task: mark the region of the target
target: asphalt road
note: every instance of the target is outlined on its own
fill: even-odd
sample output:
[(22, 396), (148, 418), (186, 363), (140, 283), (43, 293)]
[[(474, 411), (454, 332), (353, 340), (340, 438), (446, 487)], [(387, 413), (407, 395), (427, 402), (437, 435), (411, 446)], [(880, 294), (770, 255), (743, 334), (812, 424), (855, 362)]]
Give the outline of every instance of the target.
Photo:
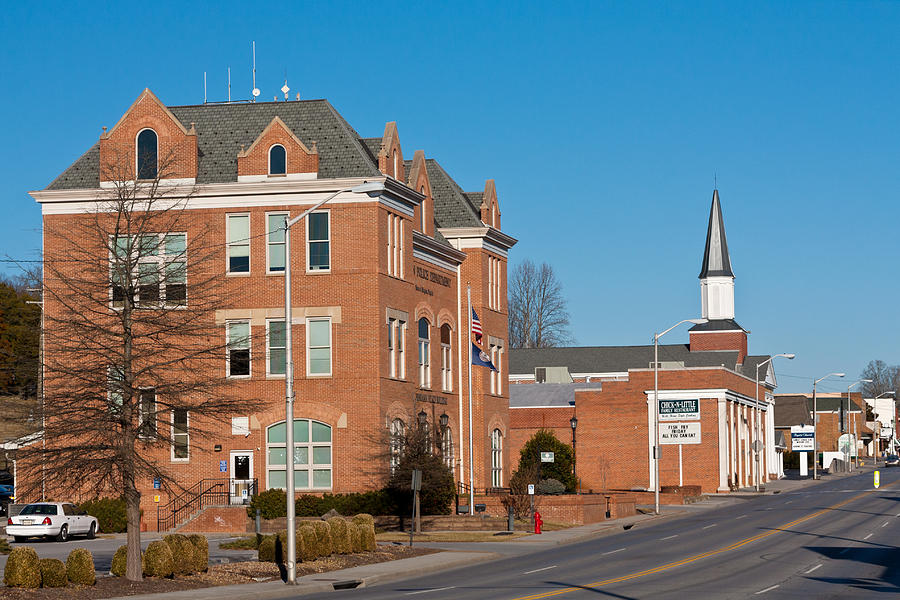
[(312, 596), (303, 598), (415, 599), (430, 600), (448, 599), (535, 600), (542, 598), (564, 598), (568, 600), (605, 597), (622, 599), (767, 598), (830, 598), (879, 597), (900, 591), (900, 469), (881, 470), (881, 488), (873, 489), (871, 473), (827, 481), (792, 492), (748, 499), (722, 507), (636, 527), (627, 532), (575, 544), (564, 545), (404, 581)]

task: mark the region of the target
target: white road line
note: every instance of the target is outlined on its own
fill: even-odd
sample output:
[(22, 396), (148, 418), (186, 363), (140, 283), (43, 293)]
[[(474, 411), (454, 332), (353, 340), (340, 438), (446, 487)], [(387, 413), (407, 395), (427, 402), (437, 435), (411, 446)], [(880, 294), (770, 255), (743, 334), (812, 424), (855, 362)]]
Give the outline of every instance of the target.
[(622, 547), (624, 548), (619, 548), (619, 549), (607, 552), (601, 554), (601, 556), (603, 556), (619, 552), (623, 551), (627, 549), (627, 548)]
[(453, 589), (456, 587), (454, 586), (448, 586), (450, 587), (437, 588), (422, 590), (408, 593), (405, 595), (413, 595), (432, 592)]
[(676, 535), (673, 535), (662, 538), (659, 540), (662, 541), (672, 539), (678, 537), (677, 533)]
[[(742, 515), (735, 517), (735, 520), (745, 518), (749, 515), (743, 514), (745, 515)], [(898, 516), (900, 516), (899, 514)]]
[(524, 574), (530, 574), (539, 572), (555, 568), (558, 566), (555, 565), (533, 570), (522, 573)]
[(781, 586), (779, 585), (773, 585), (772, 587), (766, 588), (755, 593), (755, 595), (759, 595), (775, 589)]
[(884, 522), (882, 526), (881, 526), (882, 528), (887, 526), (889, 523), (890, 522), (885, 522), (885, 524)]
[(702, 528), (703, 530), (708, 529), (712, 527), (716, 526), (715, 522), (714, 524), (712, 524), (705, 526)]
[(804, 574), (809, 574), (813, 572), (824, 565), (821, 563), (817, 565), (808, 570), (809, 571), (804, 572)]
[(871, 533), (869, 534), (862, 539), (867, 540), (874, 534)]

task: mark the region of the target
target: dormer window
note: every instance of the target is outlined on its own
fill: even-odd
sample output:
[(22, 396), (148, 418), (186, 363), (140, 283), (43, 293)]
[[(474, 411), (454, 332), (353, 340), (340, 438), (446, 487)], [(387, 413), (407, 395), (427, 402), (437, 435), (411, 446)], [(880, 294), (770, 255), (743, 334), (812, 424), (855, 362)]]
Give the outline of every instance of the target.
[(156, 178), (158, 174), (158, 137), (155, 131), (151, 129), (145, 129), (138, 133), (136, 144), (136, 165), (137, 179), (147, 180)]
[(276, 144), (271, 147), (269, 151), (269, 175), (286, 175), (286, 150), (282, 145)]

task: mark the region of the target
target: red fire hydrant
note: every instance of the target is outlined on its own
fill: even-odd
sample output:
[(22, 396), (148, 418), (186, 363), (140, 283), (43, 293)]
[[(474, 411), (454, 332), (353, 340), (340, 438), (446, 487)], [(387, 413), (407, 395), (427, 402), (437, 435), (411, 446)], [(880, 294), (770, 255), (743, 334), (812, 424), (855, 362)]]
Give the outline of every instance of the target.
[(543, 523), (541, 516), (539, 512), (535, 511), (534, 516), (534, 534), (542, 534), (541, 528)]

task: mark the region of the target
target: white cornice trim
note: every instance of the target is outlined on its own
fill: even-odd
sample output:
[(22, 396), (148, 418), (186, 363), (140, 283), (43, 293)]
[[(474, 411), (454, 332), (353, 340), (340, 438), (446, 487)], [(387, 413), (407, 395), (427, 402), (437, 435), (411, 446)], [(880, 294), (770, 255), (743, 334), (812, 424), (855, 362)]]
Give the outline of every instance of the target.
[[(658, 398), (664, 400), (669, 399), (673, 400), (677, 399), (694, 398), (706, 398), (722, 400), (728, 400), (741, 404), (751, 406), (756, 406), (758, 402), (753, 398), (726, 388), (711, 388), (709, 389), (685, 389), (671, 390), (673, 389), (659, 390)], [(644, 392), (647, 397), (648, 402), (652, 402), (654, 395), (654, 390), (651, 389)], [(765, 411), (768, 404), (764, 399), (760, 399), (759, 408)]]
[(515, 245), (518, 240), (492, 227), (465, 227), (463, 228), (440, 228), (439, 232), (457, 249), (477, 248), (491, 251), (506, 257), (507, 251)]

